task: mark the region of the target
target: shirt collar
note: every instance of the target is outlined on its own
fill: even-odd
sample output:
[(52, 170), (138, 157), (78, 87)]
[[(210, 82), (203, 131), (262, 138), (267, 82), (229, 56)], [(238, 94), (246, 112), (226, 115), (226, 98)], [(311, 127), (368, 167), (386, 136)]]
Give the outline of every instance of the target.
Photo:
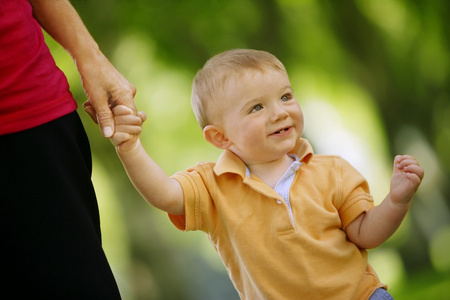
[[(225, 150), (219, 157), (214, 167), (214, 171), (217, 176), (219, 176), (225, 173), (234, 173), (240, 175), (244, 180), (246, 173), (246, 166), (242, 160), (230, 150)], [(293, 150), (289, 152), (296, 155), (299, 157), (299, 161), (306, 164), (309, 162), (313, 155), (313, 150), (309, 142), (305, 139), (301, 138), (297, 143)]]

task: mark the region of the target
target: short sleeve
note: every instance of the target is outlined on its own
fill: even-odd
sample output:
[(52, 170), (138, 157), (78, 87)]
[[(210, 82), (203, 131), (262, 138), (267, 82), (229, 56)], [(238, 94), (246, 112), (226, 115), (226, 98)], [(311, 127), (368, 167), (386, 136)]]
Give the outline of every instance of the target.
[(338, 209), (342, 224), (342, 228), (344, 229), (363, 212), (366, 212), (371, 209), (374, 205), (373, 197), (371, 196), (368, 184), (366, 180), (354, 167), (349, 164), (346, 160), (342, 159), (341, 162), (341, 187), (342, 187), (340, 203), (338, 205)]
[(185, 215), (178, 215), (168, 214), (169, 218), (176, 228), (180, 230), (187, 231), (199, 230), (208, 232), (215, 227), (215, 207), (211, 197), (209, 189), (213, 188), (209, 184), (212, 180), (208, 177), (213, 175), (212, 166), (205, 164), (200, 164), (186, 171), (176, 173), (171, 177), (180, 183), (183, 191), (185, 210)]

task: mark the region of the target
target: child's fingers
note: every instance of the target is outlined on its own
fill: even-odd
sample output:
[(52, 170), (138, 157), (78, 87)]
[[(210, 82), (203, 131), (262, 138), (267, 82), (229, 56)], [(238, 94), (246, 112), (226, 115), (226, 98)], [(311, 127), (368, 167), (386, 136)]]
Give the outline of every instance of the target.
[(407, 172), (409, 173), (405, 173), (405, 177), (409, 180), (410, 186), (413, 188), (411, 189), (417, 190), (419, 186), (422, 181), (422, 178), (420, 177), (415, 173), (411, 173)]
[(134, 114), (133, 110), (128, 107), (124, 105), (118, 105), (113, 108), (113, 113), (115, 116), (126, 115), (134, 115)]
[(145, 113), (141, 112), (134, 114), (133, 110), (123, 105), (118, 105), (113, 108), (114, 119), (116, 128), (115, 133), (111, 139), (112, 144), (117, 147), (118, 151), (122, 152), (126, 152), (136, 147), (136, 142), (142, 130), (142, 124), (146, 119), (147, 117)]
[(138, 111), (138, 115), (141, 120), (142, 123), (146, 121), (145, 120), (147, 119), (147, 117), (146, 113), (142, 111)]
[(395, 162), (397, 163), (401, 163), (405, 161), (406, 160), (412, 160), (417, 161), (413, 156), (407, 155), (397, 155), (395, 158)]
[(424, 175), (424, 171), (423, 169), (415, 158), (409, 155), (400, 155), (395, 157), (394, 171), (406, 173), (408, 178), (410, 179), (414, 179), (417, 177), (419, 182), (423, 179)]
[[(411, 164), (403, 168), (403, 171), (408, 175), (414, 175), (418, 177), (420, 182), (422, 180), (424, 176), (424, 172), (423, 168), (419, 165), (415, 164)], [(409, 176), (408, 177), (409, 179)]]
[(116, 132), (110, 139), (114, 146), (118, 146), (123, 143), (131, 139), (132, 138), (131, 134), (123, 132)]
[(118, 125), (116, 122), (116, 132), (119, 133), (125, 133), (131, 135), (137, 135), (141, 133), (142, 131), (142, 130), (141, 126), (135, 125), (122, 124)]
[(143, 121), (142, 120), (139, 116), (126, 114), (128, 115), (115, 115), (115, 122), (116, 126), (121, 125), (132, 125), (139, 126), (141, 125)]
[(396, 156), (395, 161), (395, 167), (401, 170), (406, 167), (410, 165), (419, 165), (419, 164), (415, 158), (411, 156), (407, 155), (401, 155), (403, 156), (398, 155), (400, 156)]

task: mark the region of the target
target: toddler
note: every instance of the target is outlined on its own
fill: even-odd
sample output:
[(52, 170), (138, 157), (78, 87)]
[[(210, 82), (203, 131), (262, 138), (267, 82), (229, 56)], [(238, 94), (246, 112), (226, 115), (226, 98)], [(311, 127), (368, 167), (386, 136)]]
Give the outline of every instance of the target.
[(224, 150), (216, 163), (202, 162), (187, 170), (169, 177), (148, 155), (138, 140), (142, 123), (146, 117), (142, 111), (135, 115), (125, 106), (114, 107), (116, 133), (111, 139), (126, 170), (135, 187), (150, 204), (168, 213), (172, 223), (180, 230), (200, 230), (206, 233), (220, 256), (236, 289), (242, 299), (392, 299), (368, 262), (366, 249), (377, 247), (389, 238), (398, 228), (409, 208), (412, 199), (422, 180), (424, 173), (414, 157), (403, 155), (395, 157), (389, 194), (380, 205), (375, 206), (366, 181), (349, 163), (337, 156), (314, 154), (309, 142), (303, 138), (303, 114), (292, 89), (285, 67), (276, 57), (264, 51), (235, 49), (219, 54), (210, 59), (197, 74), (193, 82), (192, 105), (205, 139), (214, 146)]

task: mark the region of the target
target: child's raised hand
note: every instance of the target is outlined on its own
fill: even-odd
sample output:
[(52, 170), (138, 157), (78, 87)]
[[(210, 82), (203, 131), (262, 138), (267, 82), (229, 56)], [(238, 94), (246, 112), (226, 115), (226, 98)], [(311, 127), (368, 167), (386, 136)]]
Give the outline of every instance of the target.
[(110, 139), (113, 145), (117, 147), (118, 151), (123, 152), (127, 152), (133, 150), (136, 146), (139, 140), (139, 136), (142, 130), (142, 125), (146, 118), (146, 114), (140, 111), (139, 111), (137, 115), (134, 114), (133, 110), (123, 105), (117, 105), (113, 110), (115, 125), (115, 133)]
[(390, 190), (390, 196), (393, 202), (399, 204), (409, 204), (414, 195), (418, 188), (422, 180), (424, 175), (424, 171), (415, 158), (411, 156), (407, 155), (399, 155), (395, 157), (394, 162), (393, 174), (391, 179)]

